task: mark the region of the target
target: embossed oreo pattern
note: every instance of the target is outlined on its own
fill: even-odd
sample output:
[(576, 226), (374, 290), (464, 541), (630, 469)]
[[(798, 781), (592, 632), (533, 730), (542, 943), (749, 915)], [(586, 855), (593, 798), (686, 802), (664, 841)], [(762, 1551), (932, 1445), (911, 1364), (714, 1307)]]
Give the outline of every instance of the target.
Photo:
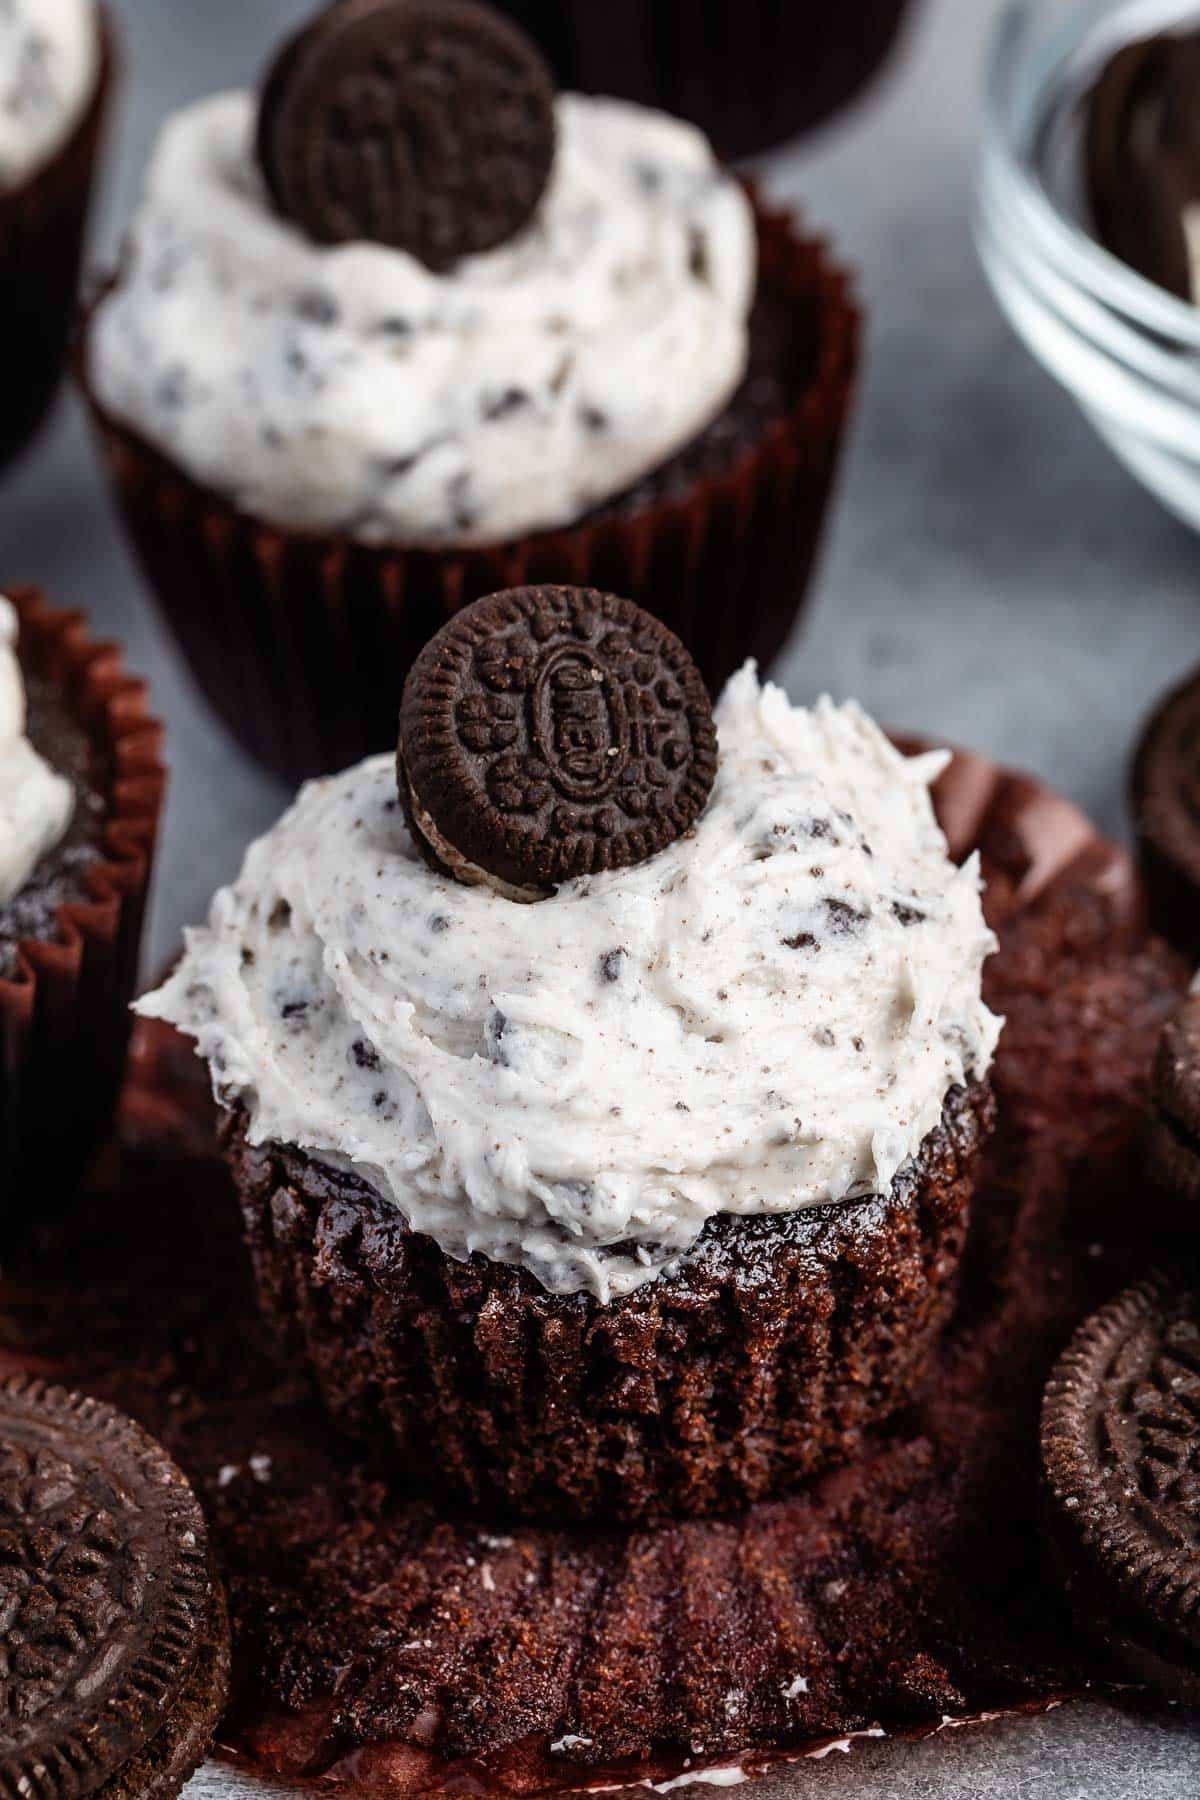
[(17, 1379), (0, 1386), (0, 1795), (74, 1796), (92, 1792), (135, 1757), (161, 1728), (195, 1664), (210, 1599), (206, 1530), (197, 1501), (166, 1453), (134, 1423), (106, 1406), (34, 1380)]
[(426, 647), (406, 685), (401, 715), (400, 790), (415, 837), (442, 867), (445, 855), (430, 846), (430, 820), (438, 836), (476, 870), (518, 888), (545, 888), (566, 879), (645, 861), (689, 829), (709, 798), (716, 770), (716, 736), (708, 694), (689, 655), (674, 634), (631, 602), (591, 590), (535, 586), (491, 596), (460, 614)]
[(1159, 1277), (1131, 1287), (1081, 1327), (1045, 1391), (1042, 1428), (1043, 1464), (1057, 1537), (1076, 1602), (1099, 1622), (1117, 1654), (1151, 1680), (1190, 1704), (1200, 1697), (1200, 1399), (1200, 1294)]
[(266, 82), (260, 112), (257, 150), (267, 183), (278, 209), (321, 244), (367, 240), (410, 252), (435, 271), (509, 240), (531, 218), (547, 185), (554, 159), (556, 134), (552, 80), (537, 50), (513, 25), (472, 0), (342, 0), (283, 49)]

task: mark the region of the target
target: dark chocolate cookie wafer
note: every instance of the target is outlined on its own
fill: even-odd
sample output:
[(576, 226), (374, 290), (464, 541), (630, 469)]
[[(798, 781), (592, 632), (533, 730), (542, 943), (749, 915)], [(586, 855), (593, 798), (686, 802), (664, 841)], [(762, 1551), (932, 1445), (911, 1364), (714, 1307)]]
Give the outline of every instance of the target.
[(1139, 852), (1140, 867), (1146, 888), (1154, 926), (1195, 960), (1200, 959), (1200, 671), (1195, 671), (1160, 704), (1145, 728), (1134, 758), (1131, 777), (1131, 802)]
[(1191, 994), (1165, 1028), (1155, 1059), (1150, 1098), (1150, 1122), (1147, 1138), (1147, 1169), (1156, 1185), (1186, 1203), (1200, 1201), (1200, 994)]
[(1180, 1287), (1161, 1277), (1135, 1284), (1084, 1324), (1074, 1338), (1047, 1386), (1042, 1415), (1042, 1457), (1053, 1543), (1075, 1608), (1132, 1674), (1188, 1705), (1200, 1704), (1200, 1289)]
[(683, 644), (664, 624), (628, 601), (588, 589), (548, 586), (509, 590), (480, 600), (454, 617), (428, 644), (409, 675), (402, 702), (398, 770), (401, 797), (415, 839), (435, 866), (469, 883), (487, 882), (517, 898), (532, 899), (561, 881), (646, 861), (687, 831), (705, 806), (716, 774), (716, 735), (707, 689)]
[(435, 271), (506, 242), (532, 217), (550, 177), (556, 146), (554, 91), (549, 71), (536, 48), (514, 25), (475, 0), (340, 0), (286, 46), (266, 78), (259, 115), (258, 153), (276, 207), (317, 242), (372, 241), (410, 252)]
[(228, 1689), (229, 1635), (224, 1599), (210, 1569), (206, 1526), (193, 1492), (164, 1450), (131, 1420), (107, 1406), (37, 1380), (17, 1378), (0, 1385), (0, 1794), (62, 1800), (102, 1793), (109, 1800), (164, 1800), (178, 1793), (210, 1746)]
[(1127, 46), (1108, 63), (1090, 99), (1087, 135), (1087, 172), (1090, 203), (1098, 235), (1107, 248), (1144, 276), (1183, 299), (1192, 298), (1193, 276), (1185, 223), (1186, 209), (1200, 197), (1200, 35), (1162, 36)]

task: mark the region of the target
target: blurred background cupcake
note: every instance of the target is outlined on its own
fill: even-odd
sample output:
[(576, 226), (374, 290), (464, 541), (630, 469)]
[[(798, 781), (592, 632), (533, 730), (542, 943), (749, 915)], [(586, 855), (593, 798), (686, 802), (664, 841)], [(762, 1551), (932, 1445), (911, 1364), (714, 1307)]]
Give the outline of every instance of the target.
[[(119, 273), (90, 316), (82, 353), (82, 377), (119, 504), (151, 584), (200, 684), (243, 746), (290, 781), (339, 766), (392, 741), (397, 688), (422, 645), (465, 602), (501, 587), (554, 578), (622, 591), (654, 608), (690, 646), (713, 690), (750, 655), (769, 665), (794, 625), (817, 551), (856, 376), (860, 324), (847, 277), (792, 219), (749, 198), (694, 128), (624, 102), (555, 95), (538, 51), (491, 8), (342, 0), (284, 50), (258, 99), (244, 91), (204, 101), (169, 120), (155, 151)], [(449, 101), (431, 91), (449, 68)]]
[(0, 8), (0, 393), (0, 466), (23, 448), (45, 416), (59, 382), (76, 298), (80, 261), (100, 141), (113, 78), (113, 44), (108, 20), (94, 0), (7, 0)]
[(146, 896), (164, 786), (160, 728), (148, 715), (145, 685), (126, 674), (116, 647), (90, 639), (81, 614), (51, 610), (35, 590), (15, 589), (0, 598), (0, 1167), (3, 1171), (0, 1229), (6, 1240), (36, 1226), (55, 1208), (110, 1124), (124, 1062)]
[(911, 9), (912, 0), (684, 0), (505, 0), (506, 9), (540, 40), (565, 86), (616, 95), (665, 110), (701, 125), (722, 155), (736, 158), (768, 150), (826, 121), (860, 94), (884, 66)]

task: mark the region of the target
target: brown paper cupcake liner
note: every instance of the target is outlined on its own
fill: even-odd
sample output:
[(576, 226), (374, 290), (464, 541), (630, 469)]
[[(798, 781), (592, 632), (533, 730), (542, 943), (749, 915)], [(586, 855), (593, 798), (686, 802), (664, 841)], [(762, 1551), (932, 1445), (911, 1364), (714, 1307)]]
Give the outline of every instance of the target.
[(230, 1115), (223, 1136), (243, 1210), (262, 1308), (283, 1347), (308, 1364), (330, 1415), (341, 1428), (376, 1444), (462, 1504), (557, 1520), (633, 1521), (729, 1512), (791, 1488), (860, 1451), (866, 1437), (918, 1391), (950, 1311), (982, 1146), (992, 1121), (990, 1094), (979, 1086), (950, 1094), (940, 1123), (886, 1195), (769, 1220), (721, 1219), (711, 1223), (684, 1268), (603, 1306), (590, 1295), (549, 1296), (527, 1272), (478, 1257), (458, 1262), (415, 1233), (366, 1185), (280, 1147), (250, 1148), (244, 1115)]
[(69, 339), (76, 306), (81, 260), (100, 146), (117, 73), (116, 47), (111, 20), (101, 11), (101, 65), (95, 91), (88, 108), (63, 146), (21, 186), (0, 195), (0, 469), (24, 448), (49, 411), (65, 368)]
[(836, 5), (817, 5), (811, 0), (604, 0), (506, 0), (506, 7), (543, 46), (564, 86), (635, 100), (699, 123), (725, 157), (739, 157), (765, 150), (823, 122), (853, 100), (878, 73), (894, 46), (912, 0), (842, 0)]
[(453, 612), (487, 593), (530, 582), (569, 582), (616, 592), (655, 612), (684, 639), (714, 692), (751, 655), (766, 668), (783, 645), (799, 613), (819, 546), (857, 372), (860, 321), (847, 277), (787, 214), (757, 205), (761, 289), (794, 319), (798, 345), (809, 340), (812, 365), (791, 413), (771, 423), (760, 442), (719, 476), (694, 481), (682, 498), (659, 498), (625, 511), (617, 502), (591, 521), (490, 549), (451, 551), (380, 549), (265, 527), (196, 482), (104, 411), (88, 384), (84, 343), (79, 373), (119, 507), (149, 583), (201, 689), (243, 748), (290, 783), (339, 768), (394, 745), (402, 683), (421, 648)]
[(220, 1741), (257, 1769), (416, 1800), (443, 1794), (533, 1796), (691, 1780), (715, 1767), (731, 1782), (780, 1762), (868, 1747), (879, 1781), (890, 1740), (1048, 1706), (1071, 1694), (1114, 1698), (1125, 1678), (1079, 1630), (1044, 1567), (1038, 1541), (1038, 1417), (1045, 1380), (1077, 1324), (1162, 1253), (1137, 1192), (1144, 1085), (1158, 1035), (1187, 981), (1187, 968), (1144, 935), (1130, 865), (1063, 799), (973, 757), (957, 757), (934, 795), (956, 856), (980, 849), (1000, 951), (988, 970), (988, 1000), (1009, 1017), (993, 1077), (1000, 1111), (973, 1214), (960, 1305), (937, 1354), (936, 1379), (850, 1464), (793, 1496), (726, 1517), (633, 1529), (522, 1525), (501, 1511), (467, 1519), (412, 1498), (405, 1481), (330, 1428), (300, 1369), (274, 1359), (256, 1311), (234, 1196), (217, 1155), (207, 1074), (185, 1042), (163, 1026), (141, 1026), (124, 1111), (124, 1161), (109, 1162), (40, 1283), (0, 1280), (0, 1370), (23, 1368), (78, 1383), (126, 1408), (170, 1447), (201, 1493), (232, 1594), (236, 1698)]
[(21, 657), (62, 692), (75, 718), (111, 758), (110, 816), (104, 832), (104, 858), (87, 872), (88, 901), (64, 904), (57, 910), (55, 938), (21, 940), (15, 978), (0, 980), (0, 1168), (3, 1172), (0, 1230), (36, 1227), (108, 1130), (125, 1064), (143, 916), (165, 783), (161, 727), (148, 714), (146, 684), (126, 674), (117, 647), (91, 640), (82, 614), (50, 610), (35, 589), (7, 590), (20, 618)]

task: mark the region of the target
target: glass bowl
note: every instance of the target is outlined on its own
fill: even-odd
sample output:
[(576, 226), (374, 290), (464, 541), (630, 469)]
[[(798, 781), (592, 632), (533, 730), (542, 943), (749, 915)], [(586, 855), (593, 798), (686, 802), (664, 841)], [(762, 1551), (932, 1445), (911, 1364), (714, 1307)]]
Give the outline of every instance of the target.
[(1143, 278), (1103, 248), (1093, 235), (1086, 203), (1082, 151), (1086, 96), (1109, 59), (1123, 46), (1163, 31), (1200, 26), (1200, 0), (1013, 0), (1000, 17), (989, 60), (973, 226), (982, 265), (1002, 308), (1028, 347), (1077, 402), (1110, 447), (1146, 488), (1195, 530), (1200, 531), (1200, 309)]

